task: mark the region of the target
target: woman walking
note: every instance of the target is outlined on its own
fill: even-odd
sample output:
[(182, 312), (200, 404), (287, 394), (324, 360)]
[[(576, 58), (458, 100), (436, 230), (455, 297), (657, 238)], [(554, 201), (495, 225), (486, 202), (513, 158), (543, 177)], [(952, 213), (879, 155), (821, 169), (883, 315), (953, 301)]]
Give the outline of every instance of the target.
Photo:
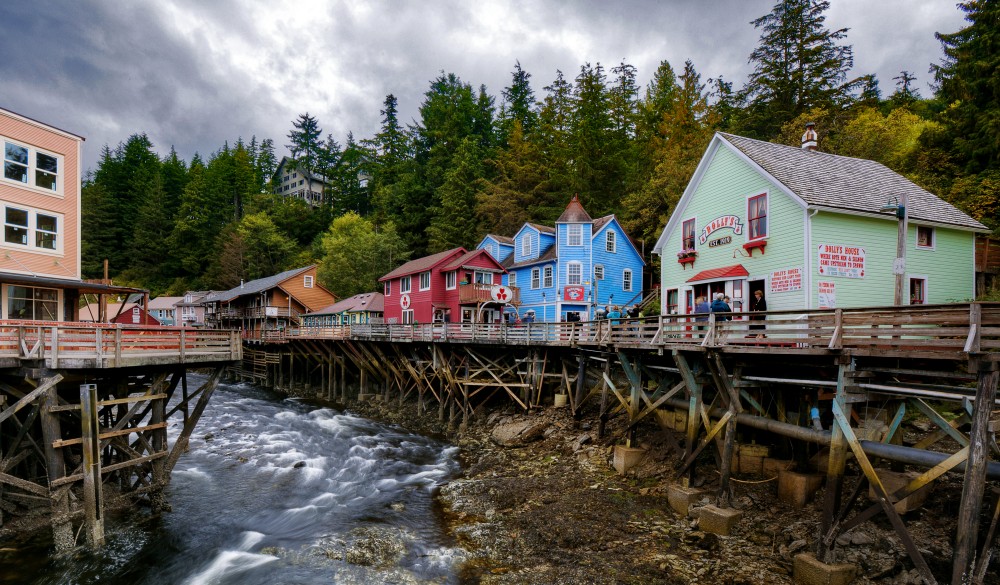
[(766, 300), (764, 299), (762, 290), (756, 290), (753, 297), (750, 302), (750, 321), (759, 322), (749, 326), (750, 331), (756, 331), (755, 338), (765, 338), (766, 336), (763, 332), (765, 326), (762, 322), (766, 319), (766, 315), (760, 314), (753, 314), (767, 311), (767, 307)]

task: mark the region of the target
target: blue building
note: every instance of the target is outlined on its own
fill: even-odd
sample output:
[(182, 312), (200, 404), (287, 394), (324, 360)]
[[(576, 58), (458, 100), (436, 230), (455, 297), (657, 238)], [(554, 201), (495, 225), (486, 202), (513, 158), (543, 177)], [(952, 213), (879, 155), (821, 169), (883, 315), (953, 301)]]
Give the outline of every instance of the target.
[(639, 303), (643, 298), (642, 288), (644, 260), (613, 215), (592, 219), (575, 195), (552, 227), (526, 222), (513, 238), (490, 234), (485, 237), (476, 248), (488, 250), (508, 271), (503, 284), (520, 289), (521, 306), (518, 311), (522, 319), (532, 315), (537, 322), (566, 320), (571, 315), (585, 321), (593, 319), (597, 309), (610, 305), (629, 306)]

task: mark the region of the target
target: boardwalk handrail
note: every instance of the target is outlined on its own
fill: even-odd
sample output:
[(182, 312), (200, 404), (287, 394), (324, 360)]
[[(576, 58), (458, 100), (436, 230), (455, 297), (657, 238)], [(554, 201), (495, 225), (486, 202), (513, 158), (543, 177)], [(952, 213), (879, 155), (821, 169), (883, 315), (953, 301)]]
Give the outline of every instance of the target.
[(484, 323), (370, 324), (298, 328), (288, 332), (288, 339), (341, 339), (508, 344), (583, 345), (670, 348), (792, 348), (811, 351), (835, 351), (845, 349), (885, 352), (914, 351), (943, 354), (965, 354), (1000, 351), (1000, 303), (975, 302), (953, 304), (772, 311), (757, 313), (764, 320), (749, 320), (751, 313), (725, 313), (670, 315), (595, 321), (503, 324)]
[(13, 365), (23, 360), (41, 360), (49, 368), (95, 367), (99, 368), (162, 364), (236, 361), (242, 358), (242, 345), (237, 331), (160, 326), (138, 326), (117, 324), (70, 322), (44, 322), (9, 320), (0, 322), (0, 362)]

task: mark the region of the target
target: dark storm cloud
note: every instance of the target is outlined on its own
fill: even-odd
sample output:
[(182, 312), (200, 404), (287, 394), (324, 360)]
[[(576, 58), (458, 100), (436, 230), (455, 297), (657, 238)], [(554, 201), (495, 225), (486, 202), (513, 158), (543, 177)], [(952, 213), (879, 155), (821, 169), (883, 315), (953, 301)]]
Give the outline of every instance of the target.
[[(690, 58), (704, 80), (722, 75), (738, 89), (749, 70), (747, 59), (760, 37), (749, 21), (769, 12), (775, 0), (657, 1), (653, 0), (550, 2), (527, 0), (405, 2), (398, 0), (296, 3), (182, 0), (171, 2), (50, 1), (0, 2), (0, 106), (85, 136), (84, 165), (94, 166), (104, 143), (115, 145), (135, 132), (146, 132), (162, 155), (173, 145), (188, 161), (196, 150), (204, 155), (239, 137), (272, 138), (282, 155), (291, 121), (306, 110), (318, 118), (322, 128), (343, 143), (349, 130), (360, 140), (377, 132), (383, 100), (389, 92), (398, 97), (401, 122), (413, 121), (431, 81), (443, 72), (456, 74), (476, 89), (482, 83), (498, 99), (517, 60), (529, 74), (538, 100), (560, 70), (571, 81), (584, 63), (602, 63), (610, 81), (612, 68), (624, 60), (636, 67), (643, 88), (662, 59), (679, 71)], [(904, 68), (917, 74), (924, 94), (929, 96), (927, 66), (941, 57), (933, 32), (958, 30), (963, 21), (953, 5), (935, 0), (834, 0), (826, 18), (830, 28), (850, 27), (847, 42), (854, 46), (856, 75), (876, 72), (886, 95), (893, 90), (892, 77)]]

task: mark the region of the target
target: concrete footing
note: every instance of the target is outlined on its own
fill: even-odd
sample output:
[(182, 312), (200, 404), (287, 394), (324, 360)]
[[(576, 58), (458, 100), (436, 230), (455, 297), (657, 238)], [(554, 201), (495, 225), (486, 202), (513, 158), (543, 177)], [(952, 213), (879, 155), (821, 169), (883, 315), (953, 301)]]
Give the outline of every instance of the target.
[(629, 447), (622, 445), (616, 445), (614, 449), (613, 461), (613, 465), (616, 471), (621, 475), (625, 475), (630, 469), (638, 464), (646, 454), (646, 450), (641, 448)]
[(845, 563), (831, 564), (822, 563), (811, 553), (800, 553), (794, 557), (793, 576), (795, 583), (806, 585), (847, 585), (853, 581), (856, 575), (857, 569), (855, 565)]
[(802, 473), (786, 470), (778, 472), (778, 494), (780, 500), (796, 508), (802, 508), (811, 501), (813, 496), (822, 484), (823, 476), (819, 474)]
[(708, 490), (686, 487), (677, 484), (673, 484), (668, 487), (667, 495), (669, 504), (680, 516), (687, 516), (691, 505), (697, 502), (710, 493)]
[(698, 509), (699, 521), (699, 527), (702, 531), (724, 536), (729, 536), (732, 530), (742, 517), (742, 511), (729, 508), (724, 509), (713, 505), (709, 505)]
[[(878, 468), (877, 473), (887, 493), (891, 494), (908, 484), (921, 474), (914, 472), (901, 473)], [(912, 494), (894, 504), (895, 511), (900, 514), (905, 514), (921, 507), (930, 493), (933, 484), (929, 483)], [(869, 496), (874, 502), (876, 498), (874, 489), (869, 486)]]

